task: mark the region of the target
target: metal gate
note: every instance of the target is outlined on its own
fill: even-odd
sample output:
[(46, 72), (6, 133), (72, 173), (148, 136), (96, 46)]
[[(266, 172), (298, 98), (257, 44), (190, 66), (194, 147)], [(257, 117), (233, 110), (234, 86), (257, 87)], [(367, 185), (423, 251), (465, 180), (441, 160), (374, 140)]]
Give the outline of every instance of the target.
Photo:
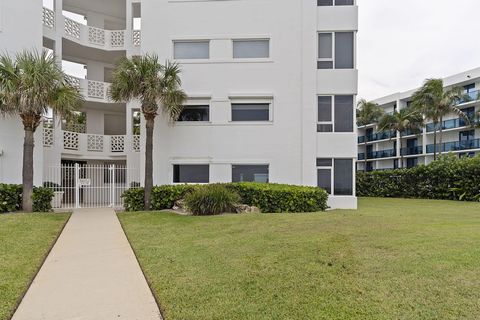
[(122, 165), (109, 164), (93, 165), (74, 163), (76, 164), (63, 164), (60, 166), (49, 167), (44, 174), (44, 186), (50, 188), (54, 191), (54, 197), (52, 201), (52, 208), (57, 209), (90, 208), (105, 207), (110, 207), (119, 208), (123, 207), (123, 200), (122, 196), (123, 192), (130, 188), (138, 188), (140, 185), (140, 180), (139, 169), (129, 168)]

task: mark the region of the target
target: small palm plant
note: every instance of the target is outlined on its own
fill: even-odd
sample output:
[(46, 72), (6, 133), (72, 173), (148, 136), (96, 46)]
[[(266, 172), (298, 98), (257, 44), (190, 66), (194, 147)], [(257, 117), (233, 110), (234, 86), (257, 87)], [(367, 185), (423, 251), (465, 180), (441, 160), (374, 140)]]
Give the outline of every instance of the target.
[(454, 113), (464, 120), (468, 124), (470, 124), (470, 120), (466, 114), (457, 107), (459, 101), (471, 98), (464, 94), (462, 88), (458, 87), (455, 87), (448, 90), (444, 88), (444, 84), (442, 79), (427, 79), (423, 85), (412, 97), (413, 105), (416, 108), (428, 119), (432, 121), (434, 125), (434, 159), (437, 160), (437, 132), (439, 131), (440, 147), (443, 142), (443, 118), (450, 113)]
[(82, 95), (77, 88), (69, 84), (61, 68), (57, 63), (55, 57), (46, 51), (39, 52), (35, 51), (29, 52), (25, 51), (17, 55), (14, 59), (7, 55), (0, 56), (0, 115), (20, 118), (24, 129), (23, 163), (22, 180), (23, 187), (22, 204), (22, 209), (27, 212), (31, 212), (33, 208), (32, 200), (34, 171), (33, 166), (34, 136), (36, 130), (42, 122), (44, 115), (48, 113), (51, 107), (53, 114), (67, 119), (74, 116), (77, 109), (82, 105)]
[[(410, 131), (416, 134), (420, 133), (422, 127), (424, 123), (423, 115), (419, 111), (412, 108), (406, 108), (392, 114), (385, 114), (380, 120), (378, 125), (380, 131), (389, 131), (393, 134), (394, 133), (399, 133), (401, 137), (401, 134)], [(400, 167), (404, 169), (404, 159), (402, 138), (400, 138), (400, 152), (401, 162)]]
[[(361, 99), (357, 105), (357, 115), (356, 113), (357, 121), (357, 126), (365, 126), (370, 124), (375, 123), (384, 115), (384, 110), (377, 104), (373, 102), (369, 102), (365, 99)], [(365, 152), (364, 164), (364, 171), (367, 172), (367, 157)], [(368, 141), (366, 135), (365, 138), (364, 143), (365, 149), (366, 153), (367, 147), (367, 143)]]
[(132, 58), (121, 58), (117, 63), (112, 78), (112, 83), (110, 91), (110, 95), (113, 100), (117, 102), (128, 102), (138, 98), (141, 104), (141, 111), (144, 115), (146, 126), (145, 167), (145, 180), (144, 209), (149, 211), (151, 193), (153, 186), (153, 135), (155, 120), (160, 109), (170, 120), (175, 121), (179, 117), (186, 99), (186, 95), (181, 88), (180, 69), (177, 63), (166, 62), (165, 66), (160, 63), (157, 55), (148, 55), (141, 56), (136, 56)]

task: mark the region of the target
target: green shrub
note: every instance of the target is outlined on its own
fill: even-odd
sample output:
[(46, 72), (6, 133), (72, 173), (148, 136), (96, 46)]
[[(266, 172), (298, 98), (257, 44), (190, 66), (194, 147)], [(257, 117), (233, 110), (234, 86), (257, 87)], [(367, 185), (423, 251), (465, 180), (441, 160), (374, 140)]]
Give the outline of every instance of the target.
[(177, 200), (183, 199), (186, 195), (194, 190), (200, 186), (192, 185), (164, 185), (152, 188), (151, 203), (151, 210), (160, 210), (171, 209), (174, 205)]
[(0, 213), (9, 212), (13, 212), (18, 210), (21, 208), (22, 190), (22, 185), (4, 184), (0, 184)]
[(144, 189), (142, 188), (139, 188), (135, 189), (129, 189), (125, 191), (122, 195), (122, 197), (124, 200), (124, 207), (126, 211), (142, 211), (144, 208)]
[(453, 155), (449, 155), (440, 158), (428, 165), (423, 165), (408, 169), (403, 169), (371, 172), (367, 173), (361, 172), (357, 172), (357, 195), (364, 197), (383, 197), (416, 198), (473, 201), (480, 201), (480, 156), (472, 158), (458, 158)]
[(33, 191), (32, 199), (33, 201), (33, 211), (36, 212), (48, 212), (52, 211), (52, 209), (51, 202), (54, 196), (54, 192), (52, 189), (43, 187), (35, 187)]
[[(22, 200), (22, 185), (6, 184), (0, 184), (0, 213), (5, 212), (12, 212), (16, 211), (21, 210)], [(32, 199), (33, 203), (33, 212), (48, 212), (52, 210), (51, 204), (54, 194), (53, 190), (48, 188), (40, 187), (35, 187), (33, 191)]]
[(327, 205), (328, 195), (326, 191), (321, 188), (278, 184), (252, 183), (233, 183), (226, 186), (237, 192), (240, 196), (244, 204), (258, 207), (263, 212), (277, 213), (286, 212), (291, 212), (295, 213), (302, 212), (313, 212), (324, 211), (328, 208)]
[(206, 185), (196, 189), (185, 196), (185, 203), (189, 211), (191, 211), (193, 215), (203, 216), (204, 215), (216, 215), (235, 211), (235, 204), (239, 203), (240, 199), (239, 195), (234, 191), (227, 188), (223, 185), (217, 184), (212, 184), (210, 185)]

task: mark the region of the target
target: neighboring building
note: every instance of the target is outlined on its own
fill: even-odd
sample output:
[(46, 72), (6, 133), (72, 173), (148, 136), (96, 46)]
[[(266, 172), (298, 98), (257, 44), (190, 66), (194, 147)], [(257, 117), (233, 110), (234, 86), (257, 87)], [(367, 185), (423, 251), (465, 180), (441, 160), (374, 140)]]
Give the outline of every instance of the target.
[[(325, 187), (331, 194), (329, 205), (334, 208), (356, 208), (355, 185), (356, 134), (354, 103), (357, 94), (356, 35), (358, 24), (358, 10), (354, 0), (254, 0), (225, 1), (221, 0), (101, 0), (55, 0), (51, 8), (36, 7), (25, 22), (21, 12), (26, 5), (1, 1), (0, 16), (12, 17), (17, 9), (16, 19), (10, 18), (12, 41), (16, 42), (18, 30), (41, 29), (39, 20), (43, 13), (43, 34), (30, 33), (28, 41), (16, 49), (44, 46), (52, 50), (61, 60), (85, 65), (86, 79), (70, 78), (85, 93), (86, 102), (82, 108), (87, 122), (77, 125), (68, 125), (57, 119), (47, 120), (43, 129), (43, 139), (37, 138), (36, 150), (42, 149), (36, 157), (36, 173), (44, 171), (35, 183), (50, 181), (61, 185), (79, 205), (89, 206), (116, 198), (125, 187), (143, 183), (144, 143), (143, 126), (136, 121), (139, 108), (138, 103), (116, 104), (109, 100), (107, 95), (111, 73), (117, 58), (155, 52), (162, 60), (175, 60), (181, 63), (183, 87), (189, 97), (180, 120), (172, 125), (161, 115), (157, 118), (154, 136), (154, 184), (252, 181), (317, 186)], [(21, 155), (4, 141), (5, 133), (2, 125), (0, 129), (0, 148), (5, 152), (0, 158), (0, 182), (19, 182), (21, 175)], [(9, 41), (0, 41), (0, 49), (10, 46)], [(18, 133), (14, 143), (22, 144)], [(141, 18), (141, 31), (136, 29)]]
[[(404, 165), (409, 168), (421, 164), (427, 164), (433, 161), (434, 143), (434, 124), (428, 121), (420, 134), (408, 134), (402, 136), (388, 132), (379, 132), (376, 123), (358, 128), (358, 153), (357, 170), (364, 170), (365, 160), (365, 153), (367, 157), (367, 171), (391, 169), (400, 167), (400, 154), (404, 155)], [(443, 129), (443, 143), (439, 145), (439, 135), (437, 135), (437, 151), (443, 154), (452, 153), (458, 156), (473, 156), (480, 153), (480, 129), (474, 129), (456, 115), (452, 113), (445, 117), (442, 125)], [(480, 111), (480, 67), (444, 79), (445, 88), (462, 87), (469, 98), (458, 102), (457, 106), (468, 116), (473, 119), (475, 113)], [(375, 100), (388, 114), (406, 107), (411, 103), (411, 97), (417, 89), (395, 94)], [(403, 148), (399, 149), (401, 140)], [(365, 151), (365, 140), (367, 144)]]

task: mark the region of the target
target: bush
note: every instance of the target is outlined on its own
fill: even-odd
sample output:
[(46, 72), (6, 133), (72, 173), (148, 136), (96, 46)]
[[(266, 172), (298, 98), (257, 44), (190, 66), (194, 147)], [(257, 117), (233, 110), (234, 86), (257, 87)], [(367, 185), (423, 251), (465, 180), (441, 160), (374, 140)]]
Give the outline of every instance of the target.
[[(0, 184), (0, 213), (7, 212), (12, 212), (16, 211), (21, 210), (22, 200), (22, 185), (6, 184)], [(32, 198), (33, 202), (33, 212), (48, 212), (52, 210), (51, 204), (54, 194), (52, 189), (41, 187), (34, 187)]]
[(227, 189), (224, 185), (214, 184), (203, 186), (186, 195), (185, 200), (186, 207), (192, 212), (193, 215), (216, 215), (229, 212), (235, 212), (235, 205), (239, 203), (240, 199), (239, 195), (235, 191)]
[(21, 208), (22, 190), (22, 185), (4, 184), (0, 184), (0, 213), (9, 212), (13, 212), (18, 210)]
[(233, 183), (226, 186), (231, 189), (236, 191), (240, 196), (244, 204), (258, 207), (263, 212), (277, 213), (286, 212), (291, 212), (295, 213), (302, 212), (313, 212), (324, 211), (328, 208), (327, 205), (328, 195), (326, 191), (320, 188), (277, 184), (253, 183)]
[(125, 191), (122, 195), (122, 197), (124, 200), (124, 207), (126, 211), (142, 211), (144, 208), (144, 189), (142, 188), (139, 188), (135, 189), (129, 189)]
[(39, 187), (35, 187), (33, 191), (32, 199), (33, 201), (33, 211), (36, 212), (48, 212), (52, 211), (52, 209), (51, 202), (54, 196), (54, 192), (53, 190), (49, 188)]
[(366, 173), (362, 172), (357, 172), (357, 195), (364, 197), (388, 197), (411, 198), (437, 199), (450, 200), (475, 201), (480, 201), (480, 156), (472, 158), (458, 158), (453, 155), (449, 155), (440, 158), (428, 165), (423, 165), (408, 169), (404, 169), (370, 172)]
[(174, 206), (175, 202), (185, 197), (189, 193), (202, 186), (188, 185), (164, 185), (152, 188), (151, 203), (151, 210), (161, 210), (170, 209)]

